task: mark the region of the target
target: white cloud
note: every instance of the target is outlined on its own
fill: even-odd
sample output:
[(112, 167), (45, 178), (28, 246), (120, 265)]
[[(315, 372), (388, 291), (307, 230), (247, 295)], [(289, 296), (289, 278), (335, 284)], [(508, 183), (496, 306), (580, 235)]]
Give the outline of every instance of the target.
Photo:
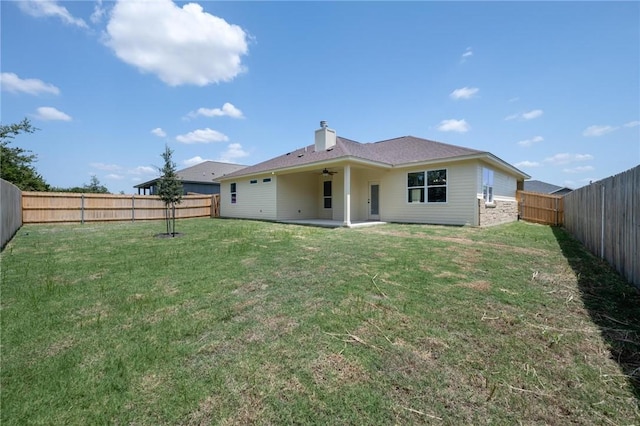
[(227, 23), (225, 20), (205, 12), (201, 6), (195, 3), (188, 3), (181, 7), (168, 0), (144, 1), (121, 1), (114, 6), (107, 28), (105, 44), (112, 49), (118, 58), (144, 72), (155, 74), (164, 82), (171, 86), (190, 84), (201, 86), (231, 80), (246, 69), (241, 62), (241, 56), (248, 54), (247, 35), (241, 27)]
[(37, 95), (41, 93), (50, 93), (56, 95), (60, 93), (59, 88), (51, 84), (42, 81), (38, 79), (22, 79), (14, 73), (0, 73), (0, 84), (3, 90), (15, 93), (22, 92), (34, 95)]
[(539, 109), (535, 109), (527, 112), (514, 114), (508, 116), (503, 119), (507, 121), (516, 119), (523, 120), (530, 120), (539, 117), (543, 114), (543, 110)]
[(456, 132), (463, 133), (467, 132), (470, 128), (468, 124), (464, 119), (460, 120), (452, 119), (442, 120), (439, 125), (437, 129), (446, 132), (451, 131)]
[(525, 147), (529, 147), (536, 143), (543, 142), (544, 138), (540, 136), (536, 136), (534, 137), (529, 139), (518, 141), (518, 145)]
[(121, 180), (125, 179), (125, 176), (117, 174), (112, 173), (105, 176), (108, 179)]
[(237, 143), (233, 143), (228, 145), (227, 150), (221, 154), (218, 161), (228, 163), (232, 163), (236, 160), (240, 158), (246, 157), (250, 154), (242, 149), (241, 144)]
[(464, 63), (469, 57), (473, 56), (473, 52), (471, 48), (472, 47), (467, 47), (467, 48), (463, 53), (461, 56), (461, 62)]
[(37, 110), (36, 118), (47, 121), (71, 121), (72, 117), (61, 111), (60, 111), (53, 107), (38, 107)]
[(563, 153), (559, 153), (547, 158), (543, 161), (552, 165), (563, 165), (572, 163), (577, 162), (593, 160), (595, 158), (589, 154), (577, 154)]
[(567, 168), (563, 169), (563, 172), (568, 173), (574, 174), (575, 173), (580, 173), (592, 171), (594, 170), (594, 166), (580, 166), (572, 168)]
[(53, 0), (42, 1), (36, 0), (25, 0), (17, 2), (20, 9), (27, 14), (34, 17), (56, 17), (62, 20), (66, 24), (74, 25), (83, 28), (88, 28), (88, 26), (83, 19), (73, 17), (69, 11), (63, 6), (59, 5), (57, 1)]
[(159, 127), (152, 130), (151, 129), (151, 133), (159, 137), (166, 137), (166, 133), (163, 129)]
[(220, 132), (208, 128), (196, 130), (183, 135), (179, 135), (175, 138), (179, 142), (187, 144), (198, 143), (225, 142), (229, 140), (227, 136)]
[(112, 164), (98, 163), (100, 162), (94, 163), (90, 163), (91, 167), (99, 170), (108, 171), (118, 171), (122, 169), (122, 167), (117, 165)]
[(138, 167), (128, 170), (128, 174), (137, 175), (148, 175), (152, 174), (157, 173), (157, 169), (153, 167), (149, 166), (138, 166)]
[(208, 108), (200, 108), (196, 111), (193, 111), (188, 114), (188, 117), (193, 118), (198, 116), (213, 117), (218, 117), (227, 116), (233, 118), (244, 118), (243, 112), (232, 104), (227, 102), (220, 108), (206, 109)]
[(464, 87), (459, 89), (455, 89), (450, 95), (451, 98), (456, 100), (463, 99), (469, 99), (473, 97), (478, 93), (479, 89), (475, 88)]
[(522, 161), (515, 164), (516, 167), (529, 168), (539, 167), (542, 165), (538, 162), (525, 160), (526, 161)]
[(630, 128), (635, 127), (640, 125), (640, 121), (633, 121), (626, 123), (622, 126)]
[(583, 136), (588, 137), (597, 137), (617, 130), (617, 127), (606, 125), (593, 125), (586, 128), (583, 132)]
[(107, 10), (103, 7), (102, 0), (97, 0), (94, 6), (94, 10), (90, 17), (91, 22), (95, 24), (97, 24), (101, 22), (104, 17), (107, 13)]
[(525, 120), (530, 120), (539, 117), (543, 114), (543, 110), (537, 109), (536, 109), (522, 114), (522, 118)]
[(196, 156), (189, 159), (183, 161), (182, 164), (188, 167), (196, 165), (201, 163), (205, 161), (211, 161), (203, 158), (199, 156)]

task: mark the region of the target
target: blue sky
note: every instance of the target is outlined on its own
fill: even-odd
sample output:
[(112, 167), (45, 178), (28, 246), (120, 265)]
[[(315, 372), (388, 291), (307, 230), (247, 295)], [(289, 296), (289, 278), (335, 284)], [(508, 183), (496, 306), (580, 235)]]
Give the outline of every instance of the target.
[(40, 131), (17, 138), (15, 144), (38, 154), (37, 170), (51, 186), (70, 187), (88, 183), (93, 174), (112, 192), (134, 193), (133, 185), (156, 177), (165, 143), (174, 150), (174, 160), (180, 169), (206, 159), (251, 165), (311, 143), (322, 119), (341, 136), (364, 143), (411, 135), (491, 152), (539, 180), (576, 188), (640, 164), (640, 2), (183, 2), (134, 0), (123, 2), (79, 1), (65, 2), (1, 1), (1, 116), (3, 125), (29, 118)]

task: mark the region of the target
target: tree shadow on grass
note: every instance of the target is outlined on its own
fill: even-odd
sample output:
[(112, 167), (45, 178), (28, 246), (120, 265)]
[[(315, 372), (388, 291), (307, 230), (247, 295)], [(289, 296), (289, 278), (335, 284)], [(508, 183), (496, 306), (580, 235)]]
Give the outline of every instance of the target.
[(576, 275), (582, 300), (589, 313), (592, 320), (600, 329), (601, 335), (609, 346), (611, 358), (618, 363), (630, 384), (636, 398), (640, 403), (640, 291), (631, 284), (627, 282), (606, 262), (593, 255), (577, 240), (562, 228), (554, 227), (553, 232), (566, 259)]

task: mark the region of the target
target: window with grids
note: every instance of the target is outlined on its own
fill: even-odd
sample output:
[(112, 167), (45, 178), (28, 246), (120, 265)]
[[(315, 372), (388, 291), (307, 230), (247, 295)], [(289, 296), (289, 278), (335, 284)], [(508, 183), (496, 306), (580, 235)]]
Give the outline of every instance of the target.
[(434, 170), (415, 172), (411, 172), (407, 174), (407, 183), (408, 197), (407, 199), (409, 203), (447, 203), (447, 169)]
[(323, 203), (325, 209), (331, 209), (332, 207), (332, 181), (324, 181), (323, 192)]
[(236, 204), (237, 200), (236, 183), (232, 183), (230, 184), (231, 202), (232, 204)]
[(493, 195), (494, 178), (494, 174), (493, 170), (487, 168), (483, 168), (483, 182), (482, 186), (483, 192), (483, 197), (486, 203), (493, 203), (494, 200)]

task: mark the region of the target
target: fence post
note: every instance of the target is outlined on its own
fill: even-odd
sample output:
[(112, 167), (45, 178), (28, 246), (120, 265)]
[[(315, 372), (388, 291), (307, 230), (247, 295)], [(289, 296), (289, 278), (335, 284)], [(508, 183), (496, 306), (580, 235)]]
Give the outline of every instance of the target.
[(135, 194), (132, 194), (132, 222), (135, 222)]
[(84, 194), (85, 193), (81, 194), (81, 224), (84, 224)]

